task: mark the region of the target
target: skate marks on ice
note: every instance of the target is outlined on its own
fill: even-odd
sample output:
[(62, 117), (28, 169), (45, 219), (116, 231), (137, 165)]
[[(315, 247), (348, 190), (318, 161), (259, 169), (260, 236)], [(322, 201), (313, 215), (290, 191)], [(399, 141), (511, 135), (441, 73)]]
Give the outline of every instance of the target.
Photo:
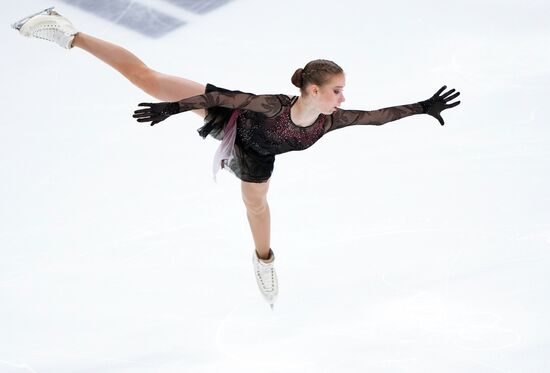
[[(370, 367), (382, 372), (401, 371), (405, 368), (415, 372), (434, 370), (450, 372), (507, 372), (506, 364), (494, 364), (483, 357), (503, 350), (514, 359), (513, 352), (519, 348), (529, 348), (537, 340), (537, 326), (532, 317), (548, 289), (544, 284), (544, 270), (550, 263), (547, 251), (549, 244), (538, 236), (506, 236), (500, 233), (462, 232), (431, 230), (412, 230), (366, 234), (349, 240), (328, 243), (317, 250), (318, 256), (310, 257), (310, 262), (289, 265), (282, 276), (281, 297), (274, 313), (269, 312), (258, 302), (243, 302), (237, 305), (219, 325), (216, 337), (217, 348), (232, 360), (255, 367), (268, 366), (274, 369), (293, 372), (326, 371), (359, 371)], [(325, 272), (326, 276), (307, 281), (314, 272)], [(334, 251), (330, 247), (345, 247), (345, 253)], [(293, 255), (290, 249), (285, 255), (289, 264)], [(302, 274), (296, 275), (297, 267), (302, 269)]]
[(35, 373), (39, 373), (26, 363), (22, 362), (14, 362), (6, 361), (0, 358), (0, 371), (4, 373), (22, 373), (26, 372)]

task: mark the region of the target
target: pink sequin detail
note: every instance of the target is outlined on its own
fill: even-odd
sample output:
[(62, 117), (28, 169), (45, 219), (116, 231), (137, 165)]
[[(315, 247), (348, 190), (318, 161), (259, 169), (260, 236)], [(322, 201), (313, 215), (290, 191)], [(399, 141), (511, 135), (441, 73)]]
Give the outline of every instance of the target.
[(320, 116), (312, 125), (305, 127), (301, 127), (293, 123), (290, 116), (291, 107), (289, 105), (276, 119), (272, 128), (267, 135), (273, 143), (284, 145), (282, 148), (286, 151), (297, 150), (303, 150), (308, 148), (314, 144), (323, 134), (323, 127), (325, 120), (325, 116)]
[(232, 153), (235, 141), (236, 135), (236, 127), (237, 118), (240, 112), (239, 110), (234, 110), (229, 120), (224, 127), (224, 133), (223, 138), (215, 154), (213, 164), (213, 177), (216, 182), (216, 176), (218, 171), (228, 165), (233, 157)]

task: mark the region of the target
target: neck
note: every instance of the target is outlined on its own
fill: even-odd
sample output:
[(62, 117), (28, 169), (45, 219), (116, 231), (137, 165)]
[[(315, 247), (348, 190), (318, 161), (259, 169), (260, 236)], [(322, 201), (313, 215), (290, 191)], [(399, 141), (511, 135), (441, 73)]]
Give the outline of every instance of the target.
[(301, 95), (294, 104), (291, 109), (291, 118), (293, 122), (297, 125), (302, 126), (308, 126), (314, 123), (318, 117), (320, 113), (308, 99), (302, 95)]

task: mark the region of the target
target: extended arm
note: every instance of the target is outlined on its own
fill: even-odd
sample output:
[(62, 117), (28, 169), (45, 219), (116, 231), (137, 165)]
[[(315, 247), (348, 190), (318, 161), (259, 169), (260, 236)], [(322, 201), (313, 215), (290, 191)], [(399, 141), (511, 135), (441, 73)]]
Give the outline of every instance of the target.
[(452, 89), (444, 94), (440, 94), (447, 88), (444, 86), (434, 94), (430, 99), (416, 103), (385, 108), (371, 111), (349, 110), (338, 110), (332, 114), (332, 125), (329, 130), (336, 129), (352, 125), (380, 125), (412, 115), (424, 113), (435, 117), (443, 126), (444, 122), (440, 114), (443, 110), (457, 106), (461, 102), (447, 103), (460, 95), (459, 91), (453, 94), (456, 90)]
[(139, 122), (151, 122), (152, 125), (164, 120), (172, 115), (190, 110), (215, 107), (223, 107), (233, 109), (244, 109), (261, 113), (269, 117), (278, 114), (282, 106), (280, 99), (275, 95), (255, 95), (238, 91), (215, 91), (183, 99), (177, 102), (145, 103), (141, 103), (137, 106), (143, 106), (148, 108), (136, 110), (133, 116)]
[(423, 107), (418, 103), (414, 104), (390, 107), (372, 111), (350, 110), (338, 110), (332, 114), (333, 125), (332, 125), (331, 130), (353, 125), (380, 125), (406, 117), (411, 115), (423, 113)]

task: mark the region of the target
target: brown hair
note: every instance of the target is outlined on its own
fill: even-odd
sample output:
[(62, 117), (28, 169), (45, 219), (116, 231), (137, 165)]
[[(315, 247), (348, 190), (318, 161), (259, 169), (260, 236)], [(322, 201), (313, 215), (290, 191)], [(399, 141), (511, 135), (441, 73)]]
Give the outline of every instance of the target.
[(300, 88), (301, 92), (305, 92), (305, 88), (310, 84), (321, 86), (330, 80), (331, 77), (338, 74), (343, 74), (343, 69), (331, 60), (318, 59), (308, 62), (304, 68), (300, 68), (295, 71), (290, 81), (297, 87)]

